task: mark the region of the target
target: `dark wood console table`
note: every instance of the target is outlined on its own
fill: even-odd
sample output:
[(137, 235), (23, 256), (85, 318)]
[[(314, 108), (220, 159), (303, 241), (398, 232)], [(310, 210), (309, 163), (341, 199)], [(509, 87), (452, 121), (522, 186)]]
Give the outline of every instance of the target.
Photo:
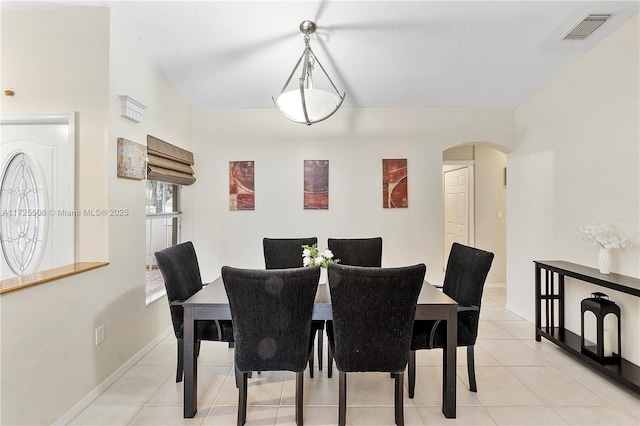
[[(609, 364), (603, 365), (581, 352), (581, 336), (565, 329), (565, 288), (565, 277), (569, 277), (598, 286), (615, 290), (627, 294), (640, 297), (640, 279), (617, 274), (601, 274), (597, 269), (564, 261), (535, 261), (535, 313), (536, 341), (540, 341), (544, 337), (567, 351), (595, 369), (618, 381), (636, 392), (640, 393), (640, 367), (624, 359), (618, 364)], [(544, 302), (544, 326), (542, 322), (543, 314), (542, 308)]]

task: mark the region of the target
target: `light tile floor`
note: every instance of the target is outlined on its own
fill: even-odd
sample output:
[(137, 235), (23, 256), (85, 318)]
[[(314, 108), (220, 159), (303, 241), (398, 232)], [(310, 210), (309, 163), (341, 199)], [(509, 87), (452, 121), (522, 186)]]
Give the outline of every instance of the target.
[[(535, 342), (533, 325), (505, 310), (505, 288), (487, 287), (484, 292), (479, 338), (476, 347), (476, 369), (478, 393), (469, 392), (466, 368), (466, 350), (462, 348), (458, 351), (457, 419), (446, 419), (441, 412), (441, 377), (442, 353), (438, 350), (417, 352), (417, 378), (415, 399), (409, 399), (405, 391), (405, 424), (414, 425), (640, 425), (640, 395), (593, 371), (550, 342)], [(195, 419), (182, 418), (182, 383), (175, 383), (176, 340), (170, 335), (118, 380), (69, 424), (78, 425), (236, 425), (237, 392), (232, 372), (233, 352), (224, 343), (204, 342), (199, 359), (198, 397), (199, 407)], [(247, 425), (294, 425), (295, 377), (293, 373), (264, 372), (250, 379), (248, 394), (249, 403)], [(393, 383), (388, 374), (349, 374), (347, 423), (351, 425), (393, 425)], [(331, 379), (326, 378), (326, 368), (311, 379), (305, 374), (305, 423), (309, 425), (333, 425), (337, 423), (338, 383), (337, 374)]]

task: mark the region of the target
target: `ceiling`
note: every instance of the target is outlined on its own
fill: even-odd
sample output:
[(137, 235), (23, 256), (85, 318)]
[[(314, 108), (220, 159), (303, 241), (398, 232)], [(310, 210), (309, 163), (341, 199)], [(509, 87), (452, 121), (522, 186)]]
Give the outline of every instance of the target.
[[(2, 8), (91, 6), (109, 7), (193, 108), (273, 108), (272, 97), (279, 93), (304, 48), (303, 36), (298, 27), (303, 20), (314, 20), (319, 27), (309, 44), (339, 89), (347, 92), (344, 107), (369, 108), (507, 108), (518, 106), (639, 11), (639, 2), (635, 1), (259, 1), (149, 1), (12, 2), (2, 1)], [(612, 17), (585, 40), (560, 40), (563, 35), (589, 13), (612, 13)]]

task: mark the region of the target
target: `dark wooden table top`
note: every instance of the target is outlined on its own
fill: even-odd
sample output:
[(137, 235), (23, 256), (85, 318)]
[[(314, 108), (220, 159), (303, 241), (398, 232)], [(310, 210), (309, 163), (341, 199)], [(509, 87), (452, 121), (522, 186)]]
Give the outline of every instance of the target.
[[(216, 319), (223, 320), (231, 319), (227, 295), (223, 283), (222, 278), (220, 276), (181, 304), (186, 308), (206, 307), (211, 308), (216, 308)], [(453, 306), (457, 306), (457, 302), (443, 293), (437, 288), (425, 281), (419, 296), (416, 312), (416, 319), (434, 319), (434, 314), (436, 318), (441, 318), (441, 315), (434, 312), (434, 308), (442, 308), (446, 309)], [(328, 320), (332, 319), (330, 296), (327, 283), (319, 284), (315, 302), (313, 319), (321, 320), (323, 319)]]

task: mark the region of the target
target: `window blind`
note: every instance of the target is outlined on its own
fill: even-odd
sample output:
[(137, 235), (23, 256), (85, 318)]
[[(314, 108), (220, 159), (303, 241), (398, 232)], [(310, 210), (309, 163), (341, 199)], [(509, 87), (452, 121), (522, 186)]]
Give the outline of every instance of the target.
[(194, 172), (192, 166), (194, 163), (193, 153), (168, 143), (150, 135), (147, 135), (147, 180), (154, 180), (183, 185), (192, 185), (195, 181)]

